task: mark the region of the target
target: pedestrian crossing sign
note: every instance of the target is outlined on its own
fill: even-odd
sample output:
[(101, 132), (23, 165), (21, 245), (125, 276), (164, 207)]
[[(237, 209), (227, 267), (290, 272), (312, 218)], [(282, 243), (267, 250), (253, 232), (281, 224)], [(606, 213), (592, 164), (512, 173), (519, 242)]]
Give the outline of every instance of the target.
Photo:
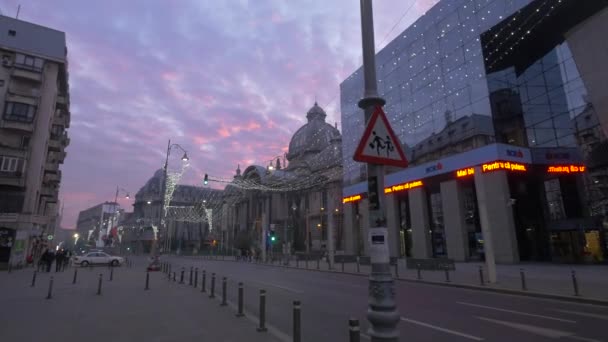
[(405, 168), (409, 165), (402, 148), (399, 140), (394, 133), (381, 106), (377, 106), (368, 123), (353, 158), (356, 161), (374, 164), (388, 165)]

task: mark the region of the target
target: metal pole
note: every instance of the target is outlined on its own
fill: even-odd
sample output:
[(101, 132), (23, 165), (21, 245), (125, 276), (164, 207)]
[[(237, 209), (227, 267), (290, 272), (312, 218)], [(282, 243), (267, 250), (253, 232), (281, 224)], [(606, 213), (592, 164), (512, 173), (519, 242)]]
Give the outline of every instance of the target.
[(147, 270), (146, 275), (145, 290), (149, 290), (149, 270), (148, 272)]
[(301, 302), (299, 301), (293, 301), (293, 342), (301, 342)]
[(341, 271), (344, 272), (345, 270), (345, 266), (344, 257), (342, 257), (341, 264)]
[(197, 288), (198, 286), (198, 268), (195, 268), (194, 279), (194, 287)]
[(184, 282), (184, 273), (185, 271), (183, 266), (181, 269), (180, 278), (180, 282), (178, 283), (183, 284)]
[(399, 270), (398, 263), (399, 265), (399, 261), (398, 257), (395, 261), (395, 278), (399, 279)]
[(52, 297), (53, 281), (53, 276), (50, 276), (48, 291), (48, 293), (46, 299), (51, 299)]
[(449, 269), (447, 265), (446, 265), (444, 270), (445, 272), (445, 282), (449, 283), (450, 281)]
[(192, 286), (193, 284), (193, 268), (191, 265), (189, 275), (189, 286)]
[(523, 291), (526, 291), (527, 289), (526, 281), (525, 276), (524, 269), (520, 269), (521, 285)]
[(321, 269), (320, 268), (320, 258), (317, 258), (317, 270)]
[(206, 272), (204, 269), (202, 272), (202, 285), (201, 292), (206, 292)]
[(37, 271), (35, 270), (33, 273), (32, 281), (31, 283), (31, 287), (35, 287), (35, 284), (37, 275)]
[(211, 281), (211, 285), (209, 298), (215, 298), (215, 273), (212, 273)]
[(579, 290), (578, 283), (576, 275), (576, 273), (573, 269), (571, 272), (571, 275), (573, 284), (574, 292), (574, 296), (580, 296)]
[[(372, 205), (370, 200), (369, 217), (370, 236), (374, 236), (380, 243), (375, 245), (370, 254), (371, 258), (371, 273), (369, 279), (369, 306), (367, 317), (370, 323), (368, 331), (372, 342), (389, 341), (399, 341), (399, 331), (396, 326), (400, 320), (394, 297), (394, 281), (390, 269), (388, 247), (388, 232), (383, 205), (384, 167), (380, 165), (367, 164), (368, 182), (368, 194), (377, 197), (377, 204)], [(378, 96), (377, 89), (372, 2), (371, 0), (360, 0), (364, 80), (364, 98), (360, 100), (358, 104), (365, 112), (365, 123), (369, 121), (376, 107), (385, 105), (385, 101)]]
[(102, 274), (99, 274), (98, 287), (97, 291), (97, 295), (101, 295), (102, 281)]
[(479, 272), (480, 284), (481, 286), (485, 286), (485, 284), (483, 272), (483, 268), (481, 265), (479, 268)]
[(263, 332), (267, 331), (267, 329), (265, 325), (265, 319), (266, 319), (265, 315), (266, 291), (262, 289), (261, 289), (259, 293), (259, 326), (257, 329), (258, 332)]
[(360, 330), (359, 323), (358, 319), (349, 319), (349, 342), (360, 342)]
[[(360, 260), (358, 255), (356, 258), (356, 267), (357, 273), (360, 273)], [(358, 321), (357, 319), (357, 323), (358, 325)]]
[(238, 284), (238, 311), (236, 315), (237, 317), (241, 317), (244, 316), (243, 309), (243, 304), (244, 298), (243, 300), (244, 293), (243, 284), (244, 283), (240, 282)]
[(173, 272), (173, 282), (176, 282), (176, 272)]
[(417, 278), (418, 280), (422, 280), (421, 269), (419, 262), (416, 266), (417, 268)]
[(308, 269), (308, 255), (306, 255), (305, 262), (305, 268)]
[(221, 306), (226, 306), (227, 304), (226, 300), (227, 292), (227, 279), (228, 278), (224, 277), (222, 279), (222, 301), (220, 305)]

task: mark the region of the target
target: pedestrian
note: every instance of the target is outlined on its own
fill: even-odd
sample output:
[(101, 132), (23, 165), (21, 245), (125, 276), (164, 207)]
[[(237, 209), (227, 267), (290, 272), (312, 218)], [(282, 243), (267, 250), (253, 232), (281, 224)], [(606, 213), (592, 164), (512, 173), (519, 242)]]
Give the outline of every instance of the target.
[(48, 251), (48, 252), (46, 260), (46, 272), (49, 273), (51, 272), (51, 267), (55, 258), (55, 256), (53, 252), (49, 250)]
[(64, 253), (64, 260), (63, 267), (64, 271), (69, 265), (69, 262), (71, 258), (71, 251), (67, 250)]
[(49, 258), (49, 253), (48, 249), (45, 249), (38, 262), (38, 270), (40, 271), (42, 267), (42, 271), (45, 271), (47, 263), (47, 259)]
[(64, 255), (63, 250), (58, 250), (56, 253), (56, 258), (55, 256), (56, 261), (55, 266), (55, 272), (58, 272), (62, 270), (63, 263), (64, 259)]

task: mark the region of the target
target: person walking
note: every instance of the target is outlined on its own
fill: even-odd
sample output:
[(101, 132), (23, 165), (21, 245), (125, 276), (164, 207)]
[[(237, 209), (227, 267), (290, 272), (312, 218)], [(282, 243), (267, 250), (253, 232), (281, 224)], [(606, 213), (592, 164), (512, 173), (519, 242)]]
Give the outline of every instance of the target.
[(39, 272), (42, 268), (42, 272), (46, 270), (47, 260), (49, 257), (49, 253), (48, 249), (45, 249), (45, 250), (40, 257), (40, 258), (38, 262), (38, 270)]
[(56, 259), (55, 266), (55, 272), (58, 272), (62, 270), (63, 263), (64, 259), (64, 254), (63, 250), (58, 250), (56, 253), (55, 261)]

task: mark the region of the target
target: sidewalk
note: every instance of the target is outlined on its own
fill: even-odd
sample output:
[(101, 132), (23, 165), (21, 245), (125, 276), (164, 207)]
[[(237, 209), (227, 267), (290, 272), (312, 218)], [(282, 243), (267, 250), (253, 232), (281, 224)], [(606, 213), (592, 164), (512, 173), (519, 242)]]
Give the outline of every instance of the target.
[[(483, 268), (484, 288), (522, 291), (522, 286), (520, 270), (524, 271), (525, 280), (527, 293), (532, 293), (574, 297), (574, 288), (571, 271), (575, 271), (579, 290), (579, 297), (608, 301), (608, 265), (576, 265), (554, 264), (526, 263), (511, 265), (497, 265), (497, 282), (493, 284), (488, 283), (487, 270), (484, 263), (477, 262), (457, 263), (456, 270), (449, 272), (450, 285), (481, 286), (479, 267)], [(421, 270), (422, 281), (446, 284), (446, 276), (444, 271), (435, 271)], [(407, 269), (405, 259), (399, 259), (398, 278), (404, 280), (417, 280), (417, 270)], [(356, 263), (344, 263), (344, 271), (348, 273), (359, 274), (363, 276), (369, 275), (370, 265), (359, 265), (358, 272)], [(336, 263), (333, 270), (329, 270), (327, 262), (322, 260), (318, 263), (320, 271), (342, 272), (342, 263)], [(306, 269), (306, 262), (291, 260), (288, 267), (298, 267), (302, 269)], [(317, 270), (317, 260), (308, 262), (308, 270)], [(392, 272), (396, 278), (396, 266), (391, 266)], [(225, 261), (234, 260), (234, 258), (226, 256)], [(275, 261), (274, 266), (284, 265)], [(221, 261), (221, 256), (216, 258)]]
[[(151, 341), (165, 342), (174, 341), (255, 341), (279, 341), (268, 333), (258, 333), (254, 324), (247, 319), (235, 317), (235, 312), (227, 307), (221, 308), (216, 301), (202, 295), (193, 288), (166, 281), (161, 271), (150, 273), (150, 290), (145, 291), (145, 260), (136, 261), (137, 267), (130, 268), (122, 267), (114, 269), (113, 281), (109, 282), (109, 270), (106, 266), (91, 269), (78, 269), (77, 285), (72, 284), (74, 267), (62, 273), (38, 273), (35, 287), (30, 287), (34, 269), (0, 273), (0, 320), (2, 327), (0, 334), (0, 341), (86, 341), (90, 342)], [(53, 295), (51, 299), (46, 299), (50, 276), (54, 277)], [(103, 276), (102, 295), (96, 295), (100, 272)]]

